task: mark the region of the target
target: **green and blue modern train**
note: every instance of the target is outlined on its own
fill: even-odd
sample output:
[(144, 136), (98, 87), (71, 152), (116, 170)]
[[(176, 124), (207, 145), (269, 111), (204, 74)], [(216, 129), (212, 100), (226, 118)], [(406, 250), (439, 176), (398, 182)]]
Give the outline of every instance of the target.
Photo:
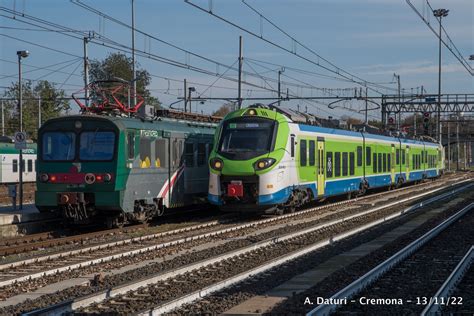
[(36, 206), (41, 212), (60, 211), (62, 215), (76, 223), (84, 223), (101, 220), (111, 226), (117, 226), (127, 222), (144, 222), (155, 216), (161, 215), (167, 210), (206, 202), (209, 169), (207, 161), (213, 145), (213, 138), (217, 124), (210, 122), (197, 122), (189, 119), (160, 116), (145, 120), (138, 117), (127, 117), (123, 115), (109, 115), (90, 114), (69, 116), (49, 120), (39, 129), (38, 150)]
[(251, 211), (262, 210), (278, 212), (290, 211), (310, 201), (324, 199), (328, 197), (345, 194), (350, 195), (363, 194), (367, 189), (399, 186), (406, 183), (419, 181), (440, 176), (444, 169), (442, 145), (432, 142), (315, 126), (292, 120), (292, 114), (278, 107), (254, 106), (244, 109), (238, 110), (227, 115), (216, 131), (213, 150), (210, 156), (210, 174), (208, 200), (223, 210)]

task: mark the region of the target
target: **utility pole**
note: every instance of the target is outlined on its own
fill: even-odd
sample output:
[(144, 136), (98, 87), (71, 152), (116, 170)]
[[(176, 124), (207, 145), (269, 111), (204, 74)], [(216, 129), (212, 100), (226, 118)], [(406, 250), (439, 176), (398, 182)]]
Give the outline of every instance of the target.
[(278, 106), (282, 105), (281, 104), (281, 75), (284, 71), (284, 69), (280, 69), (278, 72)]
[(41, 115), (41, 97), (39, 97), (38, 100), (38, 130), (41, 126), (41, 120), (42, 122)]
[(415, 110), (414, 115), (414, 136), (418, 135), (417, 134), (417, 113)]
[(450, 118), (449, 116), (447, 128), (447, 132), (448, 150), (448, 168), (449, 172), (451, 170), (450, 165), (451, 158), (450, 141)]
[(239, 36), (239, 64), (238, 83), (238, 109), (241, 109), (242, 103), (242, 77), (243, 57), (243, 41), (242, 36)]
[(89, 39), (88, 37), (84, 37), (83, 40), (83, 44), (84, 58), (83, 62), (84, 66), (84, 81), (85, 91), (84, 89), (85, 105), (88, 106), (89, 104), (89, 92), (88, 88), (89, 82), (89, 68), (88, 55), (87, 46)]
[(366, 127), (368, 124), (368, 87), (366, 87), (366, 91), (365, 106), (365, 117), (364, 124), (365, 124), (364, 128), (364, 132), (365, 131), (365, 125)]
[(433, 10), (433, 12), (434, 16), (438, 18), (439, 22), (439, 62), (438, 85), (438, 111), (437, 115), (438, 121), (437, 127), (438, 135), (438, 140), (440, 144), (442, 142), (441, 125), (441, 56), (442, 48), (441, 50), (442, 36), (442, 17), (446, 17), (448, 14), (449, 10), (443, 9), (435, 9), (437, 10)]
[(401, 92), (400, 75), (395, 75), (397, 79), (398, 85), (398, 95), (399, 109), (397, 123), (397, 128), (399, 132), (400, 130), (400, 122), (401, 104)]
[(456, 159), (457, 161), (457, 170), (459, 170), (459, 165), (460, 151), (459, 134), (459, 113), (457, 113), (456, 120), (456, 133), (457, 151)]
[[(135, 23), (134, 4), (134, 0), (131, 1), (132, 7), (132, 70), (133, 90), (133, 96), (134, 94), (133, 101), (133, 106), (134, 108), (137, 103), (137, 85), (136, 81), (135, 60)], [(185, 93), (186, 95), (186, 90)]]
[(4, 103), (2, 99), (1, 103), (1, 107), (2, 123), (2, 136), (5, 136), (5, 127), (4, 112)]
[(183, 89), (184, 93), (184, 111), (186, 114), (187, 110), (187, 81), (188, 80), (184, 79), (184, 91)]

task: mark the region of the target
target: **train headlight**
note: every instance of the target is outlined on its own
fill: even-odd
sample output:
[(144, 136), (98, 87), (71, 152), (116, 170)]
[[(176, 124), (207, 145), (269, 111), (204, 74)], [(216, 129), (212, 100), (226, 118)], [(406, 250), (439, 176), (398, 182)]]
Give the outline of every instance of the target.
[(40, 174), (39, 179), (40, 181), (45, 183), (46, 182), (50, 179), (49, 178), (48, 174), (42, 173), (44, 174)]
[(250, 109), (249, 111), (248, 109), (247, 115), (257, 115), (257, 111), (254, 109)]
[(271, 158), (263, 158), (265, 159), (261, 159), (254, 163), (254, 169), (257, 170), (262, 170), (268, 168), (273, 165), (276, 161), (275, 159)]
[(108, 174), (105, 174), (103, 178), (105, 182), (110, 182), (112, 178), (111, 174), (107, 173)]
[(210, 162), (210, 167), (215, 170), (220, 171), (222, 170), (223, 166), (223, 161), (221, 159), (217, 158), (212, 158)]

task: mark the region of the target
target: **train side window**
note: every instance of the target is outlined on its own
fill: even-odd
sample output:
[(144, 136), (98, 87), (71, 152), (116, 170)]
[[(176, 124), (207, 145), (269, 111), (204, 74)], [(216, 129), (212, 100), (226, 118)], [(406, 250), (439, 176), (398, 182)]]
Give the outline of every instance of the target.
[(130, 132), (127, 134), (128, 152), (128, 159), (129, 159), (133, 160), (135, 157), (135, 139), (134, 132)]
[[(355, 171), (355, 161), (354, 152), (350, 152), (349, 155), (349, 171), (350, 175), (354, 175)], [(361, 150), (362, 152), (362, 149), (360, 146)]]
[(366, 147), (366, 164), (368, 167), (371, 163), (371, 147)]
[(402, 163), (404, 166), (405, 162), (405, 150), (404, 148), (401, 152)]
[(204, 143), (198, 143), (198, 150), (197, 162), (198, 166), (202, 166), (206, 164), (206, 144)]
[(186, 143), (185, 146), (185, 154), (184, 152), (185, 165), (188, 167), (193, 167), (194, 165), (194, 143)]
[(357, 148), (357, 165), (358, 167), (362, 166), (362, 148), (363, 147), (359, 146)]
[(339, 177), (340, 175), (341, 167), (341, 163), (340, 158), (341, 154), (340, 152), (336, 152), (335, 154), (334, 161), (334, 173), (335, 177)]
[(400, 149), (396, 149), (396, 165), (399, 165), (400, 163)]
[(416, 155), (413, 154), (412, 157), (412, 163), (413, 169), (417, 169), (416, 162)]
[(23, 159), (21, 160), (20, 171), (26, 172), (25, 171), (25, 160)]
[(168, 140), (166, 139), (156, 139), (155, 142), (155, 159), (154, 166), (157, 168), (166, 168), (168, 163), (167, 155), (168, 151)]
[(332, 177), (333, 173), (332, 171), (333, 167), (333, 153), (331, 152), (327, 152), (326, 156), (327, 162), (327, 170), (326, 174), (328, 178)]
[(383, 172), (386, 172), (387, 170), (387, 157), (386, 153), (383, 153), (383, 159), (382, 157), (383, 161)]
[(18, 160), (16, 159), (14, 159), (12, 163), (12, 172), (14, 173), (18, 172)]
[(391, 159), (391, 154), (388, 154), (387, 157), (387, 166), (389, 173), (391, 170), (391, 162), (392, 164)]
[(306, 166), (307, 164), (307, 151), (306, 140), (300, 140), (300, 165), (302, 166)]
[(314, 140), (310, 140), (309, 143), (309, 166), (314, 166), (315, 164), (315, 142)]
[(375, 153), (373, 153), (373, 173), (377, 173), (377, 154)]
[(295, 137), (293, 134), (291, 137), (291, 149), (290, 147), (291, 153), (291, 157), (294, 157), (295, 147)]
[(151, 149), (152, 143), (151, 139), (145, 138), (140, 138), (139, 147), (139, 151), (140, 159), (139, 163), (140, 163), (139, 167), (142, 168), (150, 168), (152, 164), (151, 159), (152, 159), (151, 154)]
[(343, 152), (342, 155), (342, 176), (347, 176), (348, 174), (348, 154), (347, 152)]
[(27, 172), (32, 172), (33, 170), (33, 162), (30, 158), (27, 162)]
[(383, 169), (382, 168), (382, 154), (380, 153), (378, 153), (378, 172), (381, 173)]

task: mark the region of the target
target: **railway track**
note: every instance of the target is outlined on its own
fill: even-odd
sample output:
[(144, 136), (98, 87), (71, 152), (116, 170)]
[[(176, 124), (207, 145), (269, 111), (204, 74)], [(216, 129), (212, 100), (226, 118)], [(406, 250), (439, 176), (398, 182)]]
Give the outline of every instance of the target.
[[(450, 297), (462, 298), (462, 304), (444, 304), (446, 305), (434, 304), (433, 299), (423, 312), (425, 316), (431, 313), (439, 313), (455, 315), (464, 314), (471, 314), (474, 310), (474, 244), (467, 252), (439, 290), (434, 297), (443, 297), (446, 303)], [(439, 298), (438, 301), (442, 301)]]
[[(96, 232), (81, 234), (74, 234), (70, 236), (60, 237), (56, 237), (56, 235), (64, 235), (64, 232), (47, 232), (29, 235), (21, 237), (10, 238), (0, 242), (0, 256), (4, 256), (15, 255), (14, 261), (18, 259), (18, 255), (35, 250), (40, 249), (43, 254), (49, 252), (49, 248), (54, 248), (53, 251), (64, 251), (68, 249), (75, 249), (79, 245), (94, 244), (93, 240), (97, 241), (97, 237), (109, 236), (120, 232), (120, 229), (108, 230), (102, 232)], [(385, 192), (381, 192), (355, 199), (341, 202), (335, 205), (349, 204), (354, 202), (373, 199), (388, 194)], [(392, 191), (395, 194), (424, 188), (432, 186), (432, 183), (424, 183), (416, 187), (412, 186), (406, 187)], [(442, 186), (445, 182), (449, 182), (456, 175), (447, 175), (442, 180), (438, 180), (435, 185)], [(8, 258), (2, 258), (0, 263), (8, 261)], [(312, 214), (314, 208), (310, 208)], [(153, 235), (153, 228), (150, 234)], [(128, 231), (125, 228), (125, 233)], [(109, 240), (112, 238), (106, 238)]]
[[(232, 257), (238, 255), (234, 252), (239, 252), (240, 255), (245, 254), (249, 254), (255, 252), (255, 256), (245, 257), (245, 260), (237, 259), (230, 261), (231, 266), (243, 262), (256, 264), (256, 258), (265, 258), (275, 265), (275, 256), (288, 253), (288, 246), (293, 251), (304, 251), (303, 253), (311, 250), (306, 249), (302, 250), (299, 248), (304, 248), (309, 245), (313, 246), (316, 242), (320, 247), (339, 238), (343, 238), (346, 235), (335, 236), (334, 231), (341, 228), (341, 234), (346, 234), (350, 229), (346, 226), (351, 224), (355, 227), (360, 226), (361, 223), (373, 222), (363, 217), (372, 216), (376, 213), (379, 217), (378, 221), (385, 221), (394, 211), (393, 209), (394, 205), (400, 206), (405, 201), (394, 201), (391, 209), (388, 207), (375, 208), (363, 214), (354, 214), (350, 217), (341, 218), (334, 220), (334, 222), (329, 221), (324, 224), (315, 222), (308, 224), (307, 222), (288, 226), (287, 227), (265, 232), (258, 235), (251, 236), (247, 233), (245, 238), (236, 239), (231, 242), (221, 244), (217, 247), (209, 249), (205, 248), (200, 255), (201, 260), (187, 265), (184, 269), (188, 270), (197, 267), (196, 265), (203, 264), (202, 258), (209, 258), (206, 260), (219, 260), (217, 259), (212, 259), (218, 251), (224, 253), (223, 256), (227, 256), (227, 261)], [(135, 274), (134, 277), (147, 275), (147, 282), (161, 280), (166, 276), (170, 277), (169, 273), (175, 274), (179, 271), (183, 272), (184, 270), (177, 270), (188, 262), (184, 258), (190, 257), (188, 256), (175, 257), (174, 267), (171, 262), (165, 265), (168, 272), (164, 272), (163, 267), (158, 269), (160, 276), (153, 276), (151, 271), (142, 271), (129, 274), (131, 275)], [(103, 299), (105, 293), (117, 295), (124, 289), (129, 290), (133, 287), (131, 284), (123, 285), (123, 277), (122, 284), (118, 286), (110, 286), (114, 282), (110, 282), (103, 287), (107, 292), (96, 294), (90, 294), (94, 297), (102, 297), (99, 300)], [(83, 305), (84, 300), (77, 300), (73, 302), (66, 303), (63, 307), (67, 308), (73, 306), (77, 307)], [(180, 282), (178, 278), (178, 283), (199, 285), (198, 289), (207, 282), (202, 281)], [(248, 266), (243, 267), (239, 264), (239, 267), (243, 269), (241, 273), (252, 273), (256, 273), (257, 270), (249, 268)], [(63, 294), (63, 299), (69, 297), (74, 297), (78, 294), (76, 289)], [(160, 306), (159, 311), (169, 310), (171, 306)], [(329, 233), (331, 237), (325, 241), (320, 240)], [(98, 299), (89, 298), (85, 300), (90, 303)], [(212, 266), (211, 270), (219, 269), (220, 263), (216, 266)], [(170, 289), (162, 292), (177, 294)], [(227, 274), (216, 273), (211, 274), (224, 276)], [(226, 285), (230, 284), (230, 280), (224, 281)], [(190, 255), (199, 257), (197, 252)], [(141, 286), (144, 284), (138, 282), (138, 284), (133, 286)], [(352, 231), (348, 234), (356, 233), (357, 229)], [(203, 273), (204, 276), (210, 277), (208, 273)], [(82, 290), (83, 296), (88, 291)], [(399, 212), (391, 216), (397, 216), (401, 213)], [(213, 262), (206, 261), (207, 266)], [(191, 292), (189, 297), (196, 294)], [(263, 250), (267, 255), (262, 255)], [(29, 307), (23, 306), (24, 310)], [(149, 270), (153, 268), (147, 267)], [(289, 260), (286, 257), (285, 261)]]
[[(346, 298), (350, 301), (346, 304), (333, 304), (321, 305), (311, 311), (308, 315), (327, 315), (339, 308), (336, 313), (355, 312), (366, 314), (382, 314), (388, 310), (393, 314), (421, 313), (428, 303), (438, 305), (450, 303), (440, 297), (436, 297), (437, 290), (457, 265), (459, 261), (474, 242), (474, 236), (471, 231), (474, 224), (474, 213), (470, 210), (474, 209), (474, 203), (471, 203), (441, 223), (350, 284), (331, 297), (335, 301)], [(451, 304), (458, 304), (463, 300), (456, 297), (451, 297)], [(379, 303), (363, 304), (367, 301), (372, 299)]]
[(72, 236), (59, 237), (55, 237), (56, 232), (52, 231), (12, 238), (3, 241), (0, 245), (0, 256), (5, 256), (22, 253), (35, 250), (59, 246), (69, 244), (83, 244), (91, 240), (124, 233), (125, 234), (135, 232), (140, 229), (148, 227), (147, 223), (130, 226), (129, 227), (103, 230), (102, 230), (74, 235), (72, 232), (64, 231), (61, 234), (73, 234)]
[[(272, 225), (278, 222), (293, 221), (299, 217), (307, 218), (316, 211), (338, 207), (349, 202), (339, 202), (334, 204), (310, 209), (305, 211), (238, 225), (232, 224), (223, 224), (218, 220), (167, 232), (126, 239), (58, 253), (13, 262), (0, 265), (0, 287), (57, 273), (83, 267), (149, 252), (198, 240), (205, 241), (211, 237), (225, 234), (264, 225)], [(422, 194), (434, 193), (442, 188), (438, 188)], [(362, 204), (356, 212), (368, 207)], [(71, 240), (77, 241), (78, 236), (73, 236)], [(173, 238), (181, 234), (180, 238)], [(47, 243), (54, 243), (53, 239)], [(356, 200), (349, 201), (355, 204)], [(214, 229), (217, 228), (222, 226), (222, 229)], [(352, 210), (353, 214), (357, 210)]]

